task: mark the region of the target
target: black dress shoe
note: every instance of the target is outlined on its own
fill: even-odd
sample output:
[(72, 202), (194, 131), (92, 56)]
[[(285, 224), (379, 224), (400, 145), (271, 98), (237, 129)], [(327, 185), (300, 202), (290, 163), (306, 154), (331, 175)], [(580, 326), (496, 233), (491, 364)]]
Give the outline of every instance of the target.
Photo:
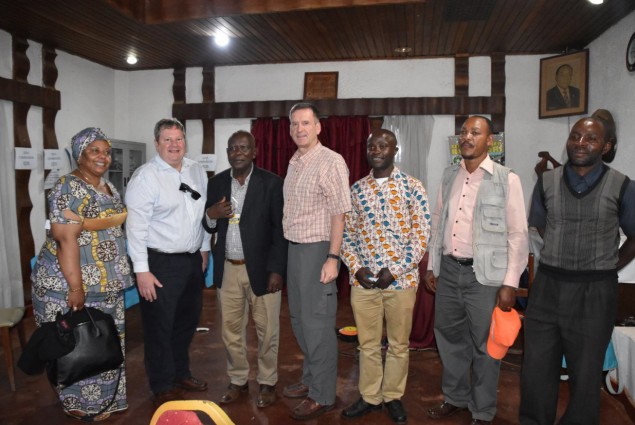
[(207, 382), (198, 379), (193, 377), (183, 379), (179, 380), (174, 383), (175, 386), (186, 391), (193, 392), (201, 392), (207, 390)]
[(393, 400), (389, 402), (384, 403), (388, 410), (389, 415), (393, 421), (399, 424), (405, 424), (407, 419), (406, 413), (404, 408), (400, 400)]
[(341, 415), (346, 418), (352, 418), (359, 417), (376, 410), (380, 410), (383, 406), (381, 404), (375, 405), (367, 402), (361, 397), (355, 403), (343, 410), (342, 409)]
[(155, 407), (158, 407), (164, 403), (170, 401), (179, 400), (183, 399), (184, 394), (182, 389), (177, 388), (172, 388), (172, 389), (154, 394), (153, 403)]
[(467, 408), (463, 407), (459, 407), (445, 401), (443, 401), (439, 406), (431, 408), (427, 410), (427, 415), (431, 418), (444, 418), (452, 415)]

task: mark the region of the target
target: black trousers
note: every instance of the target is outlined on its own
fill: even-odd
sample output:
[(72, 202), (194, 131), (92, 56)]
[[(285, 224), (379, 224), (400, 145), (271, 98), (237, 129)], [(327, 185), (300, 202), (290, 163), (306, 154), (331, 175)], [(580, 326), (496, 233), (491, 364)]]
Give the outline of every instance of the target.
[(532, 286), (524, 323), (525, 331), (525, 344), (521, 380), (521, 394), (520, 421), (522, 425), (553, 425), (555, 421), (559, 388), (559, 380), (563, 354), (566, 358), (569, 379), (570, 397), (568, 407), (558, 423), (562, 425), (569, 424), (599, 424), (600, 402), (600, 391), (602, 384), (602, 368), (604, 358), (616, 318), (618, 286), (616, 277), (588, 282), (565, 281), (545, 274), (539, 270)]
[(192, 254), (165, 254), (148, 250), (149, 269), (164, 287), (156, 287), (157, 299), (152, 303), (140, 298), (140, 304), (144, 336), (145, 367), (151, 389), (155, 394), (172, 389), (176, 380), (188, 378), (192, 375), (189, 368), (189, 347), (200, 318), (202, 303), (202, 290), (204, 283), (202, 268), (202, 258), (199, 252)]

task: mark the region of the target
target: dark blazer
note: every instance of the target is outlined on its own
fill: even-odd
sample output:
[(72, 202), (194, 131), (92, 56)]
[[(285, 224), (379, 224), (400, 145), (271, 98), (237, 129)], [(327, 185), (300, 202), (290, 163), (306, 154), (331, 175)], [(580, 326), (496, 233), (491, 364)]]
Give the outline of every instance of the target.
[[(283, 204), (283, 180), (278, 176), (262, 169), (258, 168), (254, 165), (241, 214), (239, 226), (248, 276), (253, 292), (257, 297), (266, 294), (268, 273), (273, 272), (285, 276), (287, 260), (287, 242), (284, 238), (282, 226)], [(220, 289), (224, 271), (226, 238), (228, 227), (228, 219), (217, 219), (216, 227), (210, 228), (207, 224), (206, 217), (203, 217), (203, 226), (209, 233), (216, 233), (215, 243), (211, 244), (214, 264), (214, 282)], [(208, 183), (206, 204), (205, 210), (225, 197), (228, 201), (231, 197), (231, 175), (228, 169), (211, 178)]]
[[(546, 105), (547, 110), (551, 110), (562, 109), (568, 108), (560, 90), (557, 85), (547, 91)], [(580, 93), (579, 89), (573, 86), (569, 86), (568, 88), (570, 100), (570, 107), (579, 107), (580, 103)]]

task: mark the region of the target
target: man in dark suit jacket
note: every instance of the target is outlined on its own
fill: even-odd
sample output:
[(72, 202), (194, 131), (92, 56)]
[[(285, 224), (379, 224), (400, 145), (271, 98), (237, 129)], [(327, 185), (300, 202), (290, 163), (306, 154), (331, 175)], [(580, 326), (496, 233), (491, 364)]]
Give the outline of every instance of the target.
[(556, 69), (556, 85), (547, 91), (547, 99), (546, 97), (547, 110), (551, 110), (580, 107), (580, 92), (578, 88), (570, 85), (572, 79), (573, 69), (569, 64), (564, 64)]
[(257, 381), (260, 385), (257, 406), (262, 408), (276, 402), (277, 362), (279, 342), (279, 319), (283, 278), (286, 272), (287, 252), (287, 242), (284, 238), (282, 227), (283, 204), (282, 179), (278, 176), (256, 167), (253, 163), (256, 153), (255, 138), (247, 131), (238, 131), (229, 137), (227, 153), (231, 168), (211, 178), (208, 183), (208, 194), (203, 225), (208, 232), (216, 233), (216, 240), (212, 248), (214, 263), (214, 280), (221, 309), (223, 342), (227, 353), (227, 365), (230, 384), (220, 403), (224, 404), (234, 402), (244, 393), (248, 391), (249, 366), (244, 335), (247, 322), (248, 304), (251, 309), (259, 340)]

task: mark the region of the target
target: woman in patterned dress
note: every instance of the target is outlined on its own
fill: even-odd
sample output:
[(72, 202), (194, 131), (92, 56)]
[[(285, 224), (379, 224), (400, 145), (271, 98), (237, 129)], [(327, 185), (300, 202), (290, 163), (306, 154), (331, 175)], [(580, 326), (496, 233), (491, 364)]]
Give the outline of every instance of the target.
[[(126, 253), (124, 233), (122, 226), (126, 216), (126, 210), (120, 195), (112, 184), (103, 178), (111, 163), (111, 143), (99, 128), (86, 128), (74, 136), (71, 141), (73, 157), (77, 163), (77, 169), (59, 179), (48, 195), (50, 227), (31, 276), (33, 288), (33, 305), (36, 324), (54, 321), (58, 311), (79, 310), (86, 306), (96, 307), (114, 317), (125, 353), (124, 334), (124, 289), (132, 285), (131, 270)], [(107, 418), (111, 412), (127, 409), (125, 363), (118, 368), (83, 380), (57, 391), (65, 413), (79, 419), (87, 415), (97, 413), (112, 402), (105, 412), (92, 419), (102, 420)]]

